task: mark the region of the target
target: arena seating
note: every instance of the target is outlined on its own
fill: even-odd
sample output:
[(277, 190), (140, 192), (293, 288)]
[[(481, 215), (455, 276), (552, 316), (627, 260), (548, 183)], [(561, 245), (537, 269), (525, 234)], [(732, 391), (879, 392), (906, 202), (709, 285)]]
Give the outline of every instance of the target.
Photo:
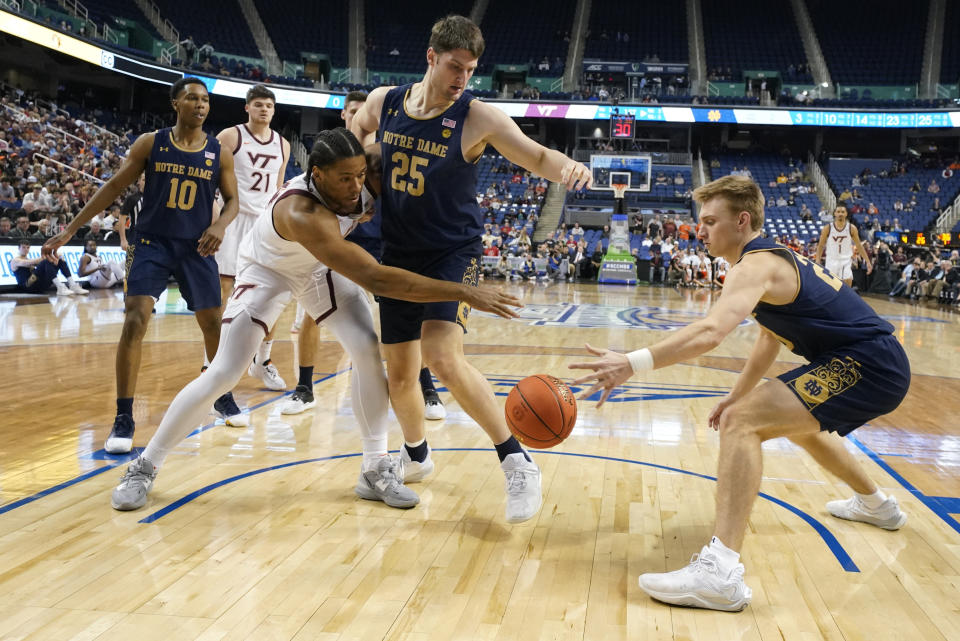
[[(880, 211), (877, 216), (882, 224), (886, 220), (899, 219), (902, 231), (924, 231), (936, 220), (938, 213), (930, 209), (936, 197), (942, 206), (947, 207), (960, 192), (960, 177), (955, 173), (949, 178), (944, 177), (945, 166), (926, 168), (909, 162), (906, 174), (889, 177), (880, 177), (879, 172), (892, 166), (893, 160), (831, 159), (826, 167), (833, 192), (839, 195), (844, 189), (857, 190), (862, 197), (857, 203), (866, 209), (872, 201)], [(917, 200), (912, 212), (906, 211), (898, 212), (892, 209), (897, 198), (906, 204), (914, 194)], [(853, 178), (868, 168), (872, 171), (865, 184), (853, 187)], [(934, 195), (926, 190), (933, 179), (940, 186), (940, 191)], [(852, 216), (859, 224), (864, 221), (866, 213), (856, 214)], [(919, 184), (921, 191), (914, 193), (909, 190), (914, 183)]]
[[(365, 11), (365, 25), (367, 40), (366, 62), (369, 70), (380, 72), (422, 72), (426, 65), (425, 59), (432, 24), (438, 19), (449, 14), (469, 15), (473, 4), (471, 0), (456, 0), (442, 5), (424, 0), (412, 0), (408, 2), (392, 3), (377, 2), (368, 0)], [(389, 55), (395, 48), (400, 55)]]
[[(687, 28), (685, 2), (637, 3), (626, 3), (615, 0), (592, 0), (589, 25), (590, 35), (586, 42), (584, 58), (618, 61), (638, 61), (655, 56), (662, 62), (683, 63), (688, 61)], [(622, 33), (627, 33), (628, 38), (624, 41)]]
[[(550, 0), (533, 0), (518, 3), (513, 0), (490, 0), (481, 25), (486, 41), (486, 52), (481, 60), (481, 68), (491, 74), (496, 64), (531, 64), (533, 75), (561, 76), (566, 60), (568, 44), (561, 36), (572, 28), (575, 2), (554, 2)], [(551, 68), (548, 72), (537, 71), (538, 62), (545, 57), (549, 60)], [(560, 62), (560, 68), (555, 64), (558, 57)]]
[(281, 60), (300, 62), (303, 51), (330, 55), (332, 67), (343, 68), (348, 66), (348, 2), (304, 2), (296, 4), (294, 8), (279, 8), (276, 3), (265, 0), (255, 0), (255, 5)]
[(522, 174), (523, 170), (511, 163), (499, 154), (488, 152), (483, 155), (478, 163), (477, 197), (478, 201), (483, 198), (488, 187), (493, 183), (500, 186), (505, 180), (507, 195), (501, 198), (504, 202), (499, 210), (490, 212), (495, 222), (500, 225), (506, 216), (522, 216), (526, 222), (528, 232), (531, 236), (536, 227), (535, 222), (529, 219), (532, 214), (539, 216), (543, 203), (544, 197), (535, 197), (528, 200), (524, 198), (524, 193), (528, 187), (535, 187), (540, 178), (531, 175), (528, 184), (511, 182), (513, 175), (518, 172)]
[[(791, 70), (807, 61), (799, 31), (789, 2), (785, 0), (774, 2), (763, 0), (740, 0), (734, 12), (727, 3), (711, 2), (702, 2), (704, 39), (707, 69), (730, 68), (733, 82), (740, 82), (743, 70), (778, 70), (785, 82), (812, 83), (812, 77), (807, 73), (799, 74)], [(682, 43), (686, 45), (686, 33), (684, 28)]]
[(841, 2), (833, 0), (805, 0), (834, 83), (869, 85), (913, 85), (919, 83), (929, 3), (925, 0), (905, 5), (897, 0), (874, 0), (868, 4)]
[(198, 47), (209, 41), (218, 53), (227, 52), (234, 55), (259, 58), (260, 54), (248, 24), (236, 0), (225, 0), (221, 3), (185, 2), (178, 0), (157, 0), (161, 15), (170, 21), (179, 31), (181, 39), (192, 36)]
[(162, 39), (159, 33), (147, 17), (134, 2), (127, 0), (88, 0), (84, 2), (89, 12), (89, 16), (95, 23), (112, 25), (114, 17), (129, 19), (139, 24), (157, 39)]
[[(715, 157), (721, 166), (711, 169), (712, 179), (730, 174), (735, 167), (740, 170), (747, 168), (769, 202), (772, 197), (776, 201), (780, 196), (789, 201), (790, 188), (800, 186), (811, 187), (810, 183), (802, 180), (794, 183), (777, 183), (778, 176), (782, 173), (787, 176), (796, 169), (805, 170), (804, 163), (795, 159), (791, 160), (779, 155), (758, 153), (742, 154), (726, 153)], [(794, 193), (795, 206), (766, 206), (765, 213), (765, 230), (769, 235), (789, 239), (795, 234), (801, 241), (817, 243), (822, 226), (816, 216), (822, 206), (815, 193)], [(812, 213), (813, 221), (804, 223), (800, 213), (804, 203)]]

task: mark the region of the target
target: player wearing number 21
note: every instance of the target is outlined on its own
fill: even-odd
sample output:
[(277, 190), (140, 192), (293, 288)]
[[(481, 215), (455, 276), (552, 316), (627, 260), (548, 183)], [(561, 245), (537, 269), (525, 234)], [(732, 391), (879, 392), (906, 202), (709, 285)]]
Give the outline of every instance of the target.
[[(708, 424), (719, 433), (715, 535), (687, 567), (665, 574), (643, 574), (639, 586), (654, 598), (668, 603), (722, 610), (740, 610), (750, 602), (752, 593), (744, 581), (744, 567), (738, 560), (751, 508), (760, 486), (762, 470), (761, 442), (786, 436), (854, 490), (852, 498), (828, 502), (827, 509), (835, 517), (864, 522), (892, 531), (907, 521), (893, 496), (885, 496), (844, 446), (841, 437), (874, 418), (895, 410), (906, 394), (911, 379), (907, 355), (893, 334), (894, 327), (882, 319), (848, 286), (816, 264), (762, 236), (764, 195), (753, 181), (741, 176), (728, 176), (699, 187), (692, 195), (701, 206), (698, 236), (710, 253), (730, 262), (722, 296), (705, 317), (647, 348), (626, 354), (586, 347), (600, 359), (569, 366), (593, 371), (574, 383), (594, 383), (585, 396), (603, 390), (598, 408), (615, 387), (642, 370), (657, 369), (694, 358), (713, 349), (750, 314), (760, 326), (757, 340), (732, 390), (709, 412)], [(810, 362), (759, 384), (783, 345)]]
[[(141, 174), (145, 173), (143, 205), (137, 224), (137, 237), (125, 290), (125, 317), (116, 357), (117, 413), (113, 429), (105, 446), (109, 453), (131, 452), (134, 427), (132, 408), (141, 357), (141, 344), (156, 300), (166, 288), (169, 275), (175, 275), (182, 294), (202, 330), (206, 352), (211, 359), (217, 351), (220, 332), (220, 289), (217, 265), (213, 256), (221, 244), (226, 229), (238, 213), (237, 188), (231, 153), (222, 153), (218, 140), (203, 131), (202, 126), (209, 112), (209, 95), (203, 83), (196, 78), (185, 77), (171, 86), (170, 97), (177, 118), (175, 126), (142, 135), (135, 141), (119, 171), (101, 187), (65, 230), (44, 243), (43, 255), (47, 257), (74, 236), (81, 227), (114, 202)], [(243, 418), (229, 392), (217, 401), (215, 408), (227, 421), (242, 422)], [(225, 201), (217, 222), (212, 222), (214, 195), (218, 186)]]

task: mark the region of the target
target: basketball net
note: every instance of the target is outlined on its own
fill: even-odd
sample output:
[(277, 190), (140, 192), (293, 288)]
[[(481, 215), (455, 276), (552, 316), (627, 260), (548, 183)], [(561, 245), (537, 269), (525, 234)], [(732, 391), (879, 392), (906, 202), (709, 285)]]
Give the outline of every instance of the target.
[(624, 198), (628, 185), (624, 183), (611, 183), (611, 187), (613, 188), (615, 199), (620, 200)]

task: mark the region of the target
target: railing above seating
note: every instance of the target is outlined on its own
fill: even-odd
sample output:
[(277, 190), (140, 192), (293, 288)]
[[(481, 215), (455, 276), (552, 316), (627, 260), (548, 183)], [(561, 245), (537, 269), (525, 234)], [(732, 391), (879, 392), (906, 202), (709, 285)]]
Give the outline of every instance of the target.
[(43, 154), (37, 153), (33, 153), (33, 159), (39, 158), (59, 166), (70, 172), (83, 176), (102, 185), (105, 181), (95, 176), (72, 167), (59, 161), (53, 159)]

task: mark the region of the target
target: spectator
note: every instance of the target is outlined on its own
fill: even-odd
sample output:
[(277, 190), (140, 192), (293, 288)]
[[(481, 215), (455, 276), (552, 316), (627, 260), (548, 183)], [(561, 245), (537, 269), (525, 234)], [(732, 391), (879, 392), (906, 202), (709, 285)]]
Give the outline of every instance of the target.
[(33, 232), (30, 229), (30, 218), (25, 214), (20, 214), (16, 220), (16, 227), (7, 235), (11, 238), (20, 238), (27, 239), (31, 237)]
[(648, 237), (652, 238), (656, 238), (660, 235), (661, 227), (662, 223), (659, 215), (656, 215), (650, 222), (648, 225), (647, 230)]
[(179, 43), (183, 50), (184, 54), (184, 67), (194, 62), (195, 55), (197, 51), (197, 47), (191, 35), (188, 35), (184, 40)]
[(104, 238), (104, 235), (101, 229), (100, 223), (96, 220), (91, 220), (89, 231), (84, 235), (83, 240), (84, 242), (91, 241), (102, 242)]
[(573, 237), (574, 241), (578, 241), (582, 239), (584, 235), (584, 231), (580, 226), (579, 222), (575, 222), (574, 227), (570, 231), (570, 236)]
[(9, 177), (4, 176), (0, 181), (0, 201), (13, 202), (17, 201), (15, 189), (11, 186)]
[(779, 194), (777, 199), (776, 202), (776, 206), (779, 207), (786, 207), (788, 203), (786, 199), (783, 194)]
[(666, 239), (675, 239), (675, 235), (677, 231), (677, 226), (675, 222), (671, 217), (666, 217), (663, 223), (662, 236)]
[(718, 256), (714, 261), (713, 268), (713, 286), (722, 288), (725, 280), (726, 273), (729, 268), (729, 264), (722, 256)]
[(30, 193), (26, 194), (23, 199), (23, 208), (27, 211), (51, 209), (53, 203), (51, 197), (46, 193), (40, 185), (35, 183)]
[(915, 272), (920, 269), (921, 263), (919, 258), (915, 258), (912, 262), (906, 265), (903, 269), (900, 278), (888, 294), (891, 297), (897, 297), (908, 291), (908, 287), (913, 283), (915, 276)]
[(898, 212), (902, 212), (904, 209), (904, 205), (901, 199), (898, 198), (894, 203), (893, 206), (893, 210)]
[[(69, 268), (64, 260), (60, 257), (57, 264), (39, 257), (35, 258), (28, 257), (31, 244), (29, 239), (22, 239), (18, 245), (19, 255), (10, 260), (10, 269), (16, 278), (18, 291), (37, 294), (42, 293), (49, 289), (51, 285), (56, 285), (57, 294), (67, 296), (75, 294), (85, 295), (89, 293), (78, 285), (71, 275)], [(68, 280), (66, 285), (56, 277), (59, 271)]]
[(589, 271), (589, 260), (586, 253), (586, 242), (581, 240), (580, 242), (576, 243), (575, 250), (570, 261), (568, 279), (572, 280), (586, 278)]
[(11, 221), (9, 217), (3, 216), (5, 217), (0, 217), (0, 238), (9, 238), (11, 233)]
[(34, 239), (43, 242), (51, 235), (49, 232), (49, 220), (45, 218), (39, 220), (37, 223), (38, 230), (30, 236)]
[(685, 184), (685, 180), (683, 176), (680, 172), (677, 172), (674, 177), (673, 181), (674, 185), (678, 186), (682, 186)]
[(940, 192), (940, 188), (938, 184), (935, 179), (931, 179), (931, 181), (927, 189), (928, 192), (932, 194), (936, 194)]
[(678, 288), (684, 282), (685, 268), (682, 262), (682, 254), (678, 252), (676, 255), (671, 258), (667, 272), (667, 285)]
[(201, 62), (209, 64), (211, 58), (214, 54), (214, 48), (210, 42), (206, 41), (203, 46), (199, 48), (198, 52)]
[(910, 261), (905, 253), (903, 246), (897, 246), (895, 251), (892, 257), (893, 261), (896, 266), (901, 267), (905, 266)]
[(849, 189), (845, 188), (837, 197), (838, 201), (848, 201), (852, 199), (852, 194)]

